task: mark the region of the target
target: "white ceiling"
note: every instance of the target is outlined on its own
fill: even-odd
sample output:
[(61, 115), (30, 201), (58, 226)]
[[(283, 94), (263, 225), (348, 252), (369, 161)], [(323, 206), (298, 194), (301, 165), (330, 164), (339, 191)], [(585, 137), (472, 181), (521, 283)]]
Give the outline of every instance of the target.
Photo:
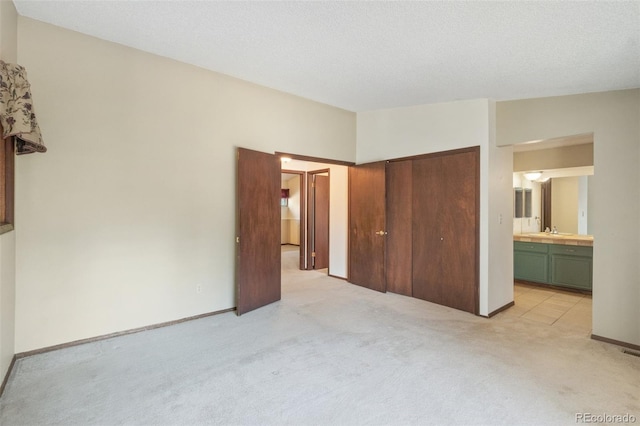
[(464, 99), (487, 98), (506, 100), (640, 87), (640, 1), (614, 2), (516, 2), (435, 2), (382, 1), (378, 2), (276, 2), (256, 1), (250, 2), (196, 1), (14, 0), (19, 14), (28, 17), (230, 75), (262, 85), (353, 111), (363, 111)]

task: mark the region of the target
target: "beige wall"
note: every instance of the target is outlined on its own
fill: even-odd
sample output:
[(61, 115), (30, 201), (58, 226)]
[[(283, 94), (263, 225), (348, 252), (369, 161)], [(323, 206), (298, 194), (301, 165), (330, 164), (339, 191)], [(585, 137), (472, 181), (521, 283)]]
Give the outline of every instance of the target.
[(0, 58), (6, 62), (15, 63), (17, 62), (17, 13), (13, 1), (2, 0), (0, 3)]
[[(0, 236), (0, 383), (4, 378), (15, 352), (15, 341), (14, 337), (15, 327), (15, 231), (11, 231)], [(0, 1), (0, 59), (13, 63), (17, 62), (16, 54), (17, 46), (17, 13), (12, 1)]]
[(555, 178), (551, 179), (552, 183), (552, 196), (551, 213), (552, 221), (551, 225), (557, 227), (558, 231), (562, 233), (578, 233), (578, 216), (579, 194), (579, 177), (566, 177), (564, 178)]
[[(350, 161), (355, 159), (355, 114), (128, 48), (21, 17), (18, 21), (18, 56), (29, 72), (40, 123), (50, 151), (46, 155), (20, 157), (17, 181), (17, 256), (16, 351), (20, 352), (84, 338), (234, 307), (234, 261), (235, 149), (239, 146), (270, 152), (278, 151)], [(196, 285), (202, 285), (202, 293), (196, 293)]]
[(473, 100), (358, 113), (357, 131), (357, 162), (362, 163), (480, 145), (480, 315), (487, 315), (513, 300), (512, 214), (511, 199), (506, 195), (512, 186), (513, 156), (511, 147), (499, 148), (495, 145), (495, 103), (487, 100)]
[(640, 267), (638, 261), (640, 257), (640, 234), (637, 229), (640, 216), (640, 173), (637, 166), (640, 152), (640, 89), (502, 102), (497, 102), (497, 141), (499, 145), (508, 145), (533, 140), (539, 140), (594, 132), (594, 174), (589, 181), (589, 233), (594, 234), (593, 321), (593, 334), (633, 344), (640, 344)]
[(514, 171), (521, 171), (542, 170), (568, 168), (572, 167), (593, 166), (594, 162), (593, 155), (593, 143), (587, 144), (575, 145), (537, 150), (518, 152), (514, 152)]

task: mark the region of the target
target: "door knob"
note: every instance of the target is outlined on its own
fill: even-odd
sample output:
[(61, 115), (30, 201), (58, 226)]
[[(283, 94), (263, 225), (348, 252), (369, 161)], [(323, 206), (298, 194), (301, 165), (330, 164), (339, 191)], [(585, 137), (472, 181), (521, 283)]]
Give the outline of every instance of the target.
[(388, 233), (382, 230), (379, 231), (376, 231), (375, 234), (378, 235), (382, 236), (387, 234)]

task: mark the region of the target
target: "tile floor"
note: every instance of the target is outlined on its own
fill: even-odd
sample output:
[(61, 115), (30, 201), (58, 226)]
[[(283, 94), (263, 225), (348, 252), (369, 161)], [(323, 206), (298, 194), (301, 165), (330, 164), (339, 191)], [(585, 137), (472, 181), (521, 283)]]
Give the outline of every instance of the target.
[(588, 295), (520, 283), (515, 283), (514, 288), (514, 299), (515, 305), (502, 313), (506, 315), (519, 317), (556, 327), (563, 327), (570, 328), (577, 332), (589, 335), (591, 331), (592, 319), (592, 296)]

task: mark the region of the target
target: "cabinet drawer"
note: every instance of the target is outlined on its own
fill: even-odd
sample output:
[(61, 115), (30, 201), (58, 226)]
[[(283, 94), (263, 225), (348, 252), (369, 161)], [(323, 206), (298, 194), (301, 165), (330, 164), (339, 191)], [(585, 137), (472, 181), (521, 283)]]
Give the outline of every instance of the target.
[(514, 241), (514, 251), (524, 251), (528, 252), (541, 253), (545, 254), (548, 253), (549, 246), (548, 244), (517, 241)]
[(558, 245), (552, 245), (550, 248), (550, 254), (560, 254), (568, 256), (575, 256), (592, 257), (593, 253), (593, 247), (582, 246)]

